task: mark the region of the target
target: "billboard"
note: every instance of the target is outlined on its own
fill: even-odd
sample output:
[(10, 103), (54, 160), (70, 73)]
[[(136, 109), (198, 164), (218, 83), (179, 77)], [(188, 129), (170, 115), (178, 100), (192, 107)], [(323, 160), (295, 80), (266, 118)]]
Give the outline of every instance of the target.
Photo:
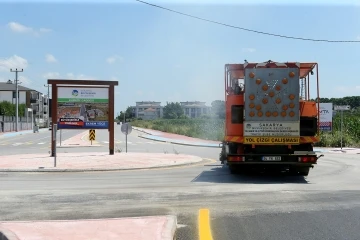
[(333, 110), (333, 104), (331, 103), (320, 103), (320, 130), (323, 131), (332, 131), (332, 119), (333, 113), (332, 108)]
[(109, 111), (109, 103), (108, 88), (73, 87), (58, 87), (57, 112), (57, 121), (59, 129), (108, 129)]

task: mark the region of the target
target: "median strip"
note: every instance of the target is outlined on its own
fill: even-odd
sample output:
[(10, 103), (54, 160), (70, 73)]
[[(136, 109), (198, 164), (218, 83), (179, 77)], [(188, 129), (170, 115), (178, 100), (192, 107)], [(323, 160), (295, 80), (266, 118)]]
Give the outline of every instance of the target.
[(199, 212), (198, 222), (199, 228), (199, 240), (213, 240), (211, 232), (210, 223), (209, 213), (209, 209), (200, 209)]

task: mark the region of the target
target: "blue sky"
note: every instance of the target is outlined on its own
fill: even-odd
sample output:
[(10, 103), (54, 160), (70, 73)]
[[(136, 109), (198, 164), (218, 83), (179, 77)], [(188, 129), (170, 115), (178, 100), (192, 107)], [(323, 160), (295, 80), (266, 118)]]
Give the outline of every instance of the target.
[[(53, 3), (23, 1), (13, 4), (0, 1), (0, 81), (14, 78), (14, 74), (9, 72), (9, 68), (24, 68), (24, 72), (20, 73), (22, 84), (45, 93), (47, 89), (43, 86), (48, 78), (119, 80), (119, 85), (116, 89), (116, 113), (137, 101), (148, 100), (160, 101), (164, 104), (168, 101), (205, 101), (210, 105), (213, 100), (224, 98), (223, 70), (226, 63), (243, 63), (244, 59), (250, 62), (261, 62), (269, 60), (281, 61), (319, 62), (321, 97), (340, 97), (360, 94), (360, 80), (358, 70), (360, 66), (360, 43), (331, 43), (311, 42), (285, 39), (246, 32), (196, 20), (128, 0), (119, 1), (108, 0), (101, 4), (78, 0), (77, 3), (65, 3), (69, 1), (57, 1)], [(260, 4), (246, 5), (238, 4), (245, 1), (224, 1), (227, 5), (217, 5), (211, 0), (201, 0), (195, 5), (188, 0), (183, 2), (147, 0), (149, 2), (201, 17), (237, 26), (286, 35), (311, 38), (339, 40), (360, 40), (360, 5), (355, 3), (360, 1), (318, 1), (316, 5), (304, 0), (302, 5), (283, 5), (283, 1), (277, 1), (275, 6), (265, 6)]]

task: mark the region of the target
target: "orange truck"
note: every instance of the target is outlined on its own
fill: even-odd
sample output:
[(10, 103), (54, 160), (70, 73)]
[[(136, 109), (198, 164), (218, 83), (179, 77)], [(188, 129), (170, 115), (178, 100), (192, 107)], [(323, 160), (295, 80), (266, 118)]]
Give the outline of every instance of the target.
[[(255, 170), (277, 170), (286, 171), (293, 175), (307, 176), (310, 170), (323, 155), (318, 156), (313, 149), (314, 143), (319, 142), (319, 94), (318, 63), (308, 63), (290, 62), (282, 63), (270, 61), (257, 63), (250, 63), (246, 62), (242, 64), (225, 64), (225, 106), (226, 110), (225, 129), (225, 135), (220, 156), (221, 164), (227, 164), (231, 173), (244, 172)], [(310, 82), (310, 75), (314, 75), (316, 70), (316, 102), (310, 100)]]

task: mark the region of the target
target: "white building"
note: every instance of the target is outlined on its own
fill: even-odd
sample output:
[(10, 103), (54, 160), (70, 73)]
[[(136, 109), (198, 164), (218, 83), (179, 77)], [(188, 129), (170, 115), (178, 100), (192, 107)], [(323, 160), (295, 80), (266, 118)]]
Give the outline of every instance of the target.
[(152, 120), (157, 118), (161, 118), (163, 115), (163, 107), (161, 106), (161, 102), (149, 101), (143, 101), (141, 102), (136, 102), (136, 106), (132, 107), (135, 109), (135, 117), (137, 118), (141, 118), (145, 120)]
[[(137, 118), (141, 118), (145, 120), (151, 120), (163, 117), (163, 106), (161, 106), (161, 102), (147, 101), (143, 101), (141, 102), (136, 102), (136, 106), (132, 107), (135, 111), (135, 117)], [(183, 110), (185, 115), (190, 118), (196, 118), (201, 116), (202, 115), (206, 115), (211, 113), (211, 107), (207, 106), (205, 102), (195, 101), (188, 101), (186, 102), (180, 102), (180, 104)]]
[[(18, 86), (19, 95), (18, 98), (18, 104), (26, 104), (26, 108), (32, 108), (34, 111), (35, 120), (42, 123), (47, 116), (47, 111), (50, 109), (47, 105), (47, 97), (41, 93), (35, 90), (19, 85)], [(7, 101), (13, 104), (17, 103), (16, 102), (16, 85), (10, 80), (6, 82), (0, 82), (0, 102)]]
[(194, 101), (189, 101), (185, 102), (180, 102), (182, 109), (183, 107), (184, 113), (185, 115), (190, 118), (196, 118), (202, 116), (200, 115), (205, 115), (210, 114), (211, 110), (211, 107), (207, 106), (206, 107), (206, 102)]

